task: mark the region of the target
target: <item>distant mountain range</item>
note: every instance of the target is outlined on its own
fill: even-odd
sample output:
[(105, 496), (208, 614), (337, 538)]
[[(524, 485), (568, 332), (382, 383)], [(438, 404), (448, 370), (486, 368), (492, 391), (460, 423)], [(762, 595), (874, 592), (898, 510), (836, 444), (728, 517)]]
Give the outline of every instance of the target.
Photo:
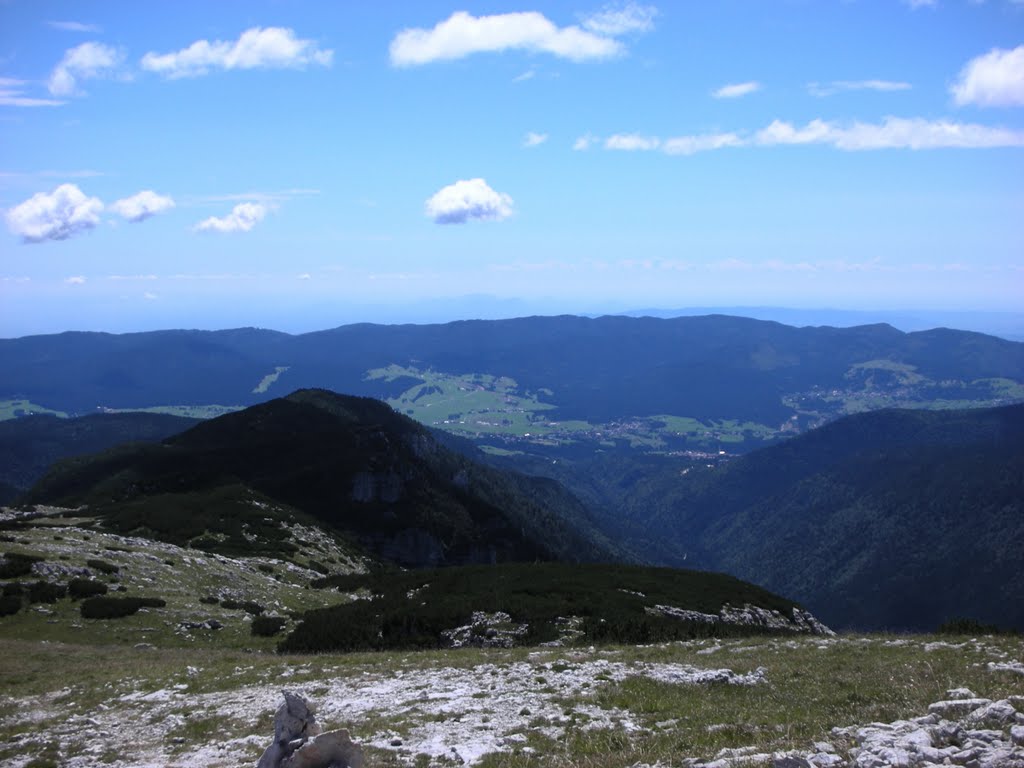
[(213, 332), (183, 330), (121, 335), (74, 333), (0, 340), (0, 400), (28, 402), (21, 411), (45, 408), (72, 414), (94, 413), (97, 409), (160, 409), (177, 414), (204, 415), (254, 404), (298, 388), (321, 388), (384, 399), (421, 422), (470, 436), (499, 450), (584, 445), (590, 450), (621, 445), (663, 451), (691, 447), (744, 451), (847, 413), (888, 407), (942, 407), (996, 405), (1024, 400), (1024, 344), (979, 334), (942, 329), (904, 334), (887, 325), (797, 328), (773, 322), (723, 316), (652, 318), (563, 316), (400, 326), (353, 325), (299, 336), (252, 328)]

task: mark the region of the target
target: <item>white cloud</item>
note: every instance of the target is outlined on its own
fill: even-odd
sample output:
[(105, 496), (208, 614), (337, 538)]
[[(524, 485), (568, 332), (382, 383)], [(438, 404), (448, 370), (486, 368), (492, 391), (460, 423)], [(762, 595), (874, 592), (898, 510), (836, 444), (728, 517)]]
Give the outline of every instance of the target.
[(939, 120), (887, 117), (881, 123), (875, 124), (857, 122), (845, 126), (819, 120), (812, 121), (801, 129), (781, 121), (775, 121), (756, 135), (755, 142), (761, 145), (792, 144), (826, 144), (842, 150), (853, 151), (887, 149), (913, 149), (1024, 147), (1024, 132), (1001, 128)]
[(744, 142), (740, 136), (731, 132), (723, 133), (707, 134), (692, 136), (682, 136), (670, 138), (663, 142), (662, 149), (667, 155), (689, 155), (722, 148), (743, 146)]
[(102, 31), (98, 25), (71, 21), (49, 21), (45, 23), (50, 27), (64, 31), (87, 33), (98, 33)]
[(745, 96), (760, 90), (761, 86), (759, 82), (755, 81), (749, 81), (735, 84), (728, 84), (721, 87), (712, 92), (713, 97), (719, 99), (727, 98), (730, 99)]
[(959, 105), (974, 104), (985, 107), (992, 106), (1024, 106), (1024, 44), (1011, 50), (995, 49), (968, 62), (961, 71), (957, 80), (950, 89), (955, 101)]
[(789, 145), (823, 145), (846, 151), (893, 149), (925, 150), (950, 148), (973, 149), (1008, 147), (1024, 147), (1024, 131), (943, 120), (888, 117), (879, 123), (852, 122), (844, 124), (817, 119), (800, 126), (778, 119), (752, 134), (728, 132), (677, 136), (665, 139), (637, 134), (617, 134), (604, 141), (604, 148), (610, 150), (643, 151), (659, 151), (671, 155), (690, 155), (700, 152), (733, 147), (767, 147)]
[(140, 222), (152, 216), (175, 207), (175, 203), (172, 198), (160, 195), (151, 190), (143, 190), (133, 196), (119, 200), (111, 205), (111, 209), (129, 221), (134, 222)]
[(654, 25), (654, 19), (659, 11), (653, 6), (642, 6), (632, 1), (624, 5), (607, 5), (599, 12), (583, 17), (582, 26), (589, 31), (599, 35), (613, 37), (629, 33), (640, 33), (650, 31)]
[(526, 71), (515, 77), (514, 77), (512, 82), (524, 82), (534, 78), (536, 75), (536, 71), (532, 69)]
[(30, 97), (23, 94), (23, 86), (27, 85), (27, 81), (13, 78), (0, 78), (0, 106), (30, 107), (49, 106), (58, 106), (66, 103), (60, 100)]
[(6, 212), (7, 226), (26, 243), (36, 243), (48, 240), (64, 240), (93, 228), (98, 224), (103, 205), (99, 198), (87, 197), (75, 184), (62, 184), (51, 193), (39, 193)]
[(441, 189), (426, 201), (426, 214), (438, 224), (461, 224), (473, 220), (501, 220), (513, 215), (513, 200), (509, 195), (494, 191), (481, 177), (468, 180), (460, 180)]
[(390, 59), (394, 66), (415, 66), (441, 60), (452, 60), (483, 52), (499, 52), (513, 49), (547, 53), (574, 61), (615, 56), (623, 51), (623, 45), (611, 37), (586, 31), (576, 26), (559, 27), (538, 12), (524, 12), (475, 17), (465, 11), (459, 11), (430, 29), (414, 28), (404, 29), (395, 36), (390, 45)]
[(198, 40), (188, 47), (172, 53), (160, 54), (153, 52), (146, 53), (141, 60), (142, 68), (170, 78), (193, 77), (206, 74), (212, 69), (303, 68), (311, 64), (330, 66), (334, 51), (320, 49), (314, 41), (297, 37), (291, 28), (270, 27), (266, 28), (254, 27), (244, 31), (236, 41), (217, 41)]
[(143, 298), (148, 301), (156, 300), (159, 298), (158, 294), (151, 292), (147, 291), (142, 294)]
[(572, 149), (575, 151), (586, 151), (592, 146), (600, 141), (600, 139), (592, 134), (588, 133), (577, 138), (573, 145)]
[(905, 4), (914, 10), (925, 7), (936, 7), (938, 3), (937, 0), (904, 0)]
[(808, 92), (812, 95), (818, 97), (826, 97), (841, 92), (849, 91), (868, 90), (882, 92), (892, 92), (912, 89), (911, 84), (905, 82), (874, 79), (854, 81), (834, 81), (824, 84), (813, 82), (807, 85)]
[(64, 280), (65, 283), (71, 285), (81, 285), (86, 283), (87, 279), (83, 276), (73, 276), (69, 277)]
[(537, 133), (532, 131), (527, 133), (523, 140), (523, 146), (529, 148), (535, 147), (547, 141), (549, 137), (547, 133)]
[(225, 233), (248, 232), (260, 221), (265, 217), (268, 209), (264, 204), (250, 202), (236, 205), (229, 214), (223, 217), (209, 217), (195, 226), (196, 231), (209, 231)]
[(605, 140), (604, 145), (605, 149), (611, 150), (632, 151), (646, 151), (658, 149), (660, 145), (660, 139), (653, 137), (648, 137), (637, 134), (616, 134)]
[(108, 76), (122, 63), (123, 55), (113, 47), (95, 42), (87, 42), (68, 50), (51, 74), (48, 85), (51, 94), (59, 96), (78, 94), (78, 81)]

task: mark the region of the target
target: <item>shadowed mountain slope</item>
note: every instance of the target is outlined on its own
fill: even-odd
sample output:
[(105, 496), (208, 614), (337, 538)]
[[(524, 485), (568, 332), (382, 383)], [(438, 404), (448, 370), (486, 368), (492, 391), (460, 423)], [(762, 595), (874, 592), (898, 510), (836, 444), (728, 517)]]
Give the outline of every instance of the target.
[(612, 558), (612, 547), (587, 526), (587, 511), (555, 482), (512, 474), (477, 464), (441, 446), (425, 428), (376, 400), (338, 395), (322, 390), (306, 390), (205, 422), (158, 445), (123, 446), (99, 455), (65, 460), (34, 487), (27, 498), (31, 502), (74, 506), (84, 504), (121, 530), (164, 530), (164, 536), (174, 536), (173, 516), (186, 506), (195, 515), (216, 515), (218, 503), (236, 510), (246, 490), (297, 509), (352, 537), (380, 557), (413, 566), (542, 559), (603, 560)]

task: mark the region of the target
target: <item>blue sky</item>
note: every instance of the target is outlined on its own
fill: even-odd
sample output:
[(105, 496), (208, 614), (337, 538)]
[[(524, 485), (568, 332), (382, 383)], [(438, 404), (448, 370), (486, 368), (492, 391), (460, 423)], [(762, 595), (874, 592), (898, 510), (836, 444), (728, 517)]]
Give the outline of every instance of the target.
[(540, 308), (548, 312), (728, 305), (898, 309), (1020, 310), (1024, 288), (1024, 5), (1020, 0), (732, 0), (661, 3), (347, 3), (262, 1), (149, 3), (7, 0), (0, 13), (0, 337), (72, 329), (116, 330), (251, 325), (304, 330), (360, 320), (401, 320), (417, 305), (453, 317)]

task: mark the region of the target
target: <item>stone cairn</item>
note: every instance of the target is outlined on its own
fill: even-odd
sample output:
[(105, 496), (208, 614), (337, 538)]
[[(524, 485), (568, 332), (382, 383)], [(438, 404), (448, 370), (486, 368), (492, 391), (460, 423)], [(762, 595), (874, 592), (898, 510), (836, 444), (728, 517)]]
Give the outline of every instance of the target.
[(274, 722), (274, 740), (257, 763), (257, 768), (363, 768), (362, 748), (351, 741), (347, 730), (341, 730), (323, 733), (316, 721), (313, 707), (303, 697), (283, 690), (284, 702), (277, 710)]

